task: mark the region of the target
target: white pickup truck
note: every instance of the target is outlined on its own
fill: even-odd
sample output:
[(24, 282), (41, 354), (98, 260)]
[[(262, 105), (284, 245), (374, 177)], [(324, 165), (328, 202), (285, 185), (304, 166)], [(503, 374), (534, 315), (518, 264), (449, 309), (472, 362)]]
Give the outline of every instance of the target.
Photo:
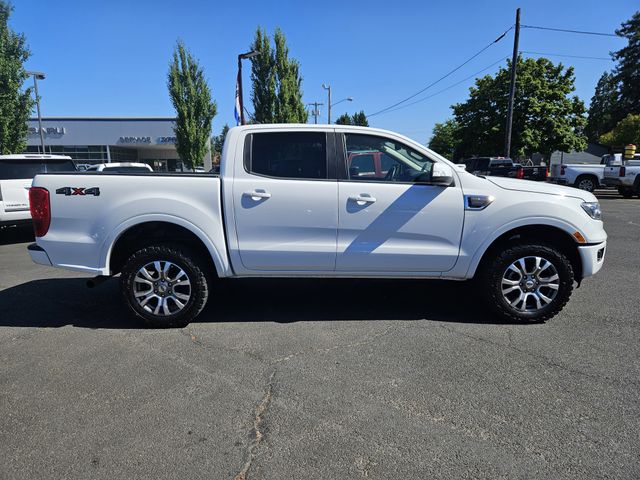
[(626, 198), (630, 198), (634, 195), (640, 196), (640, 154), (635, 154), (633, 158), (623, 159), (621, 154), (616, 154), (607, 156), (604, 174), (604, 181), (607, 186), (615, 187), (622, 196)]
[(548, 181), (561, 185), (566, 185), (581, 189), (589, 192), (593, 192), (597, 188), (604, 185), (604, 171), (605, 167), (604, 161), (600, 164), (551, 164)]
[[(500, 315), (513, 320), (540, 321), (553, 317), (567, 303), (575, 283), (598, 272), (603, 264), (607, 239), (596, 198), (590, 193), (566, 187), (514, 179), (475, 176), (408, 138), (383, 130), (350, 126), (312, 125), (248, 125), (230, 129), (223, 148), (220, 176), (204, 174), (113, 174), (97, 173), (37, 175), (29, 194), (37, 242), (27, 247), (34, 262), (96, 275), (93, 283), (119, 273), (123, 299), (133, 313), (153, 326), (183, 326), (200, 313), (210, 293), (215, 295), (216, 279), (234, 277), (367, 277), (464, 280), (476, 279), (481, 298)], [(352, 152), (372, 152), (370, 162), (379, 161), (383, 168), (366, 168), (365, 159)], [(351, 166), (349, 158), (358, 158), (358, 167)]]

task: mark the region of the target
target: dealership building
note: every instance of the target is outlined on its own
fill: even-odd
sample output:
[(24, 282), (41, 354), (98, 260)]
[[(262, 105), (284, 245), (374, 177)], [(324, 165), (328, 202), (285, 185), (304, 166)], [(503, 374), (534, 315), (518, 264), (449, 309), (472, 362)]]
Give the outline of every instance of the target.
[[(134, 117), (130, 118), (94, 117), (44, 117), (42, 121), (42, 132), (44, 137), (45, 153), (67, 155), (71, 157), (76, 164), (95, 164), (113, 162), (140, 162), (149, 164), (155, 171), (183, 171), (183, 166), (175, 147), (174, 118), (158, 117)], [(27, 153), (42, 153), (39, 121), (31, 118), (28, 123)], [(211, 169), (211, 155), (209, 150), (204, 160), (205, 172)]]

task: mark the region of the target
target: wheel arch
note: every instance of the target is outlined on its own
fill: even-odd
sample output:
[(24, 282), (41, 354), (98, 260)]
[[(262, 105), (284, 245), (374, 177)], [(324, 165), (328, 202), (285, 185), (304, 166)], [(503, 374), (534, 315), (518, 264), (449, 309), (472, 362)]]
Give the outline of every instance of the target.
[(112, 235), (112, 239), (104, 243), (108, 245), (103, 256), (103, 263), (111, 276), (119, 272), (127, 258), (137, 250), (153, 244), (162, 243), (178, 243), (187, 245), (203, 258), (211, 262), (211, 272), (218, 276), (224, 276), (228, 265), (225, 259), (207, 235), (194, 225), (177, 217), (157, 216), (146, 216), (141, 218), (131, 219), (119, 226)]
[(575, 278), (578, 283), (582, 280), (583, 272), (582, 262), (578, 248), (578, 244), (572, 236), (565, 230), (556, 226), (545, 224), (530, 224), (528, 225), (523, 225), (512, 228), (499, 235), (487, 246), (474, 264), (470, 267), (469, 278), (474, 277), (476, 273), (480, 270), (487, 260), (496, 252), (509, 246), (527, 241), (538, 241), (555, 247), (565, 255), (571, 263), (575, 276)]
[(594, 189), (600, 186), (600, 181), (597, 175), (592, 173), (580, 173), (576, 178), (573, 184), (575, 187), (579, 183), (581, 179), (588, 178), (590, 178), (594, 183)]

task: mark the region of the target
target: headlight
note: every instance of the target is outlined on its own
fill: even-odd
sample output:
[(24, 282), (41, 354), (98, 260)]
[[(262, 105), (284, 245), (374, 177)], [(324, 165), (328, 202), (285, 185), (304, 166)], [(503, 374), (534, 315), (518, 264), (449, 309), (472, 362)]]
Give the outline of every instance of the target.
[(601, 220), (602, 216), (600, 206), (598, 202), (584, 202), (580, 205), (586, 213), (592, 218), (596, 220)]

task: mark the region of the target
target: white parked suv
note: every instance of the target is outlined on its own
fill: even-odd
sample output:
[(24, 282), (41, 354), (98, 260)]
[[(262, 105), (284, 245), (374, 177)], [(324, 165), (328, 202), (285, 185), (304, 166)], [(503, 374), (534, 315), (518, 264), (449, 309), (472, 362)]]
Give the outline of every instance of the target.
[(6, 155), (0, 156), (0, 226), (13, 225), (31, 222), (31, 216), (29, 211), (28, 192), (34, 177), (39, 173), (56, 172), (75, 172), (76, 168), (71, 158), (67, 156), (31, 154), (21, 154), (19, 155)]
[[(230, 128), (223, 148), (220, 174), (125, 174), (37, 175), (30, 193), (37, 242), (28, 248), (34, 262), (98, 276), (92, 283), (120, 273), (122, 298), (134, 314), (154, 326), (183, 326), (200, 313), (210, 295), (216, 297), (216, 278), (249, 277), (354, 277), (475, 280), (488, 306), (501, 316), (516, 321), (543, 321), (556, 315), (568, 301), (575, 283), (598, 272), (603, 265), (607, 238), (595, 195), (578, 189), (509, 178), (475, 176), (414, 141), (394, 133), (372, 128), (326, 125), (255, 125)], [(384, 168), (362, 175), (347, 166), (351, 152), (375, 152)]]

